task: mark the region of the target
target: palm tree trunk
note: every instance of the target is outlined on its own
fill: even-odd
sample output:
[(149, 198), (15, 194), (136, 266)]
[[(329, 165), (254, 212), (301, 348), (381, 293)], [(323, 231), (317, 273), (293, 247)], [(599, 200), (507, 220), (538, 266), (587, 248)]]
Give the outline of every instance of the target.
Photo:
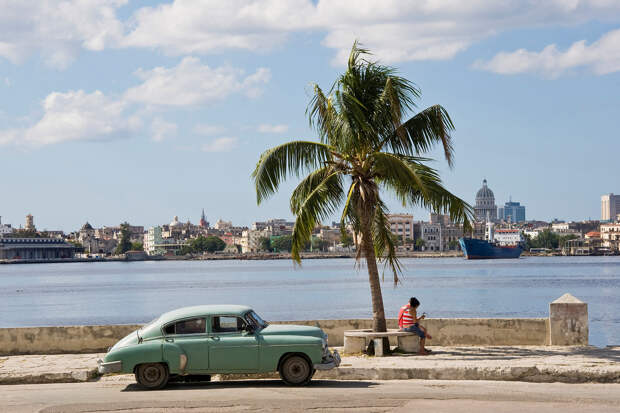
[(373, 237), (371, 229), (372, 213), (372, 209), (362, 207), (360, 212), (361, 222), (362, 241), (361, 246), (366, 260), (368, 272), (372, 303), (373, 315), (373, 331), (378, 332), (383, 332), (387, 331), (385, 315), (380, 282), (374, 247)]

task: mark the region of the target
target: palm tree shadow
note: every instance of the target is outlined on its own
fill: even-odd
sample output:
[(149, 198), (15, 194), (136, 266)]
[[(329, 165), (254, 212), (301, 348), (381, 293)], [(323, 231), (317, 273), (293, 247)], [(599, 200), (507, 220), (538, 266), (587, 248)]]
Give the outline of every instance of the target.
[[(230, 380), (232, 381), (200, 382), (190, 382), (192, 383), (177, 382), (169, 383), (165, 388), (159, 391), (176, 391), (180, 390), (185, 391), (212, 389), (249, 388), (291, 388), (280, 380)], [(360, 388), (368, 388), (378, 384), (372, 381), (344, 380), (314, 380), (304, 387), (313, 388), (332, 388), (337, 389)], [(153, 391), (147, 390), (135, 383), (130, 383), (121, 392), (144, 391)]]

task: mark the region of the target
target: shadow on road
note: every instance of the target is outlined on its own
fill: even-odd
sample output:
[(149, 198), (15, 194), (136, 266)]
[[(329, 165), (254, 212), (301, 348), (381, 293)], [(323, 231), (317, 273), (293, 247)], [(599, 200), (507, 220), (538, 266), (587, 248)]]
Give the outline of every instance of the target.
[[(186, 383), (180, 382), (169, 383), (165, 388), (159, 391), (192, 390), (198, 390), (236, 388), (292, 388), (280, 380), (233, 380), (229, 381), (201, 382)], [(336, 389), (359, 388), (368, 388), (377, 384), (377, 383), (369, 381), (323, 380), (313, 380), (304, 388), (332, 388)], [(142, 391), (153, 391), (144, 389), (135, 383), (131, 383), (125, 387), (121, 392)]]

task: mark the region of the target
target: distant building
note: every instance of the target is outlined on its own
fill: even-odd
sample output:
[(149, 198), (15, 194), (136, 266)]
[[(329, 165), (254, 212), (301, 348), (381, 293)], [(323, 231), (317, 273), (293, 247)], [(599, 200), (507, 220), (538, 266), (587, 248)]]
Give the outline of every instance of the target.
[(424, 242), (423, 249), (427, 251), (442, 251), (443, 249), (442, 225), (438, 223), (421, 222), (420, 225), (420, 237)]
[(295, 224), (296, 223), (291, 221), (287, 221), (284, 219), (271, 219), (264, 222), (253, 222), (251, 229), (253, 231), (260, 231), (267, 230), (271, 232), (273, 236), (285, 235), (291, 235)]
[(387, 216), (392, 234), (399, 236), (402, 241), (404, 242), (408, 240), (413, 241), (414, 239), (414, 226), (413, 215), (409, 214), (388, 214)]
[(15, 260), (38, 260), (61, 259), (69, 259), (74, 257), (76, 247), (60, 239), (52, 238), (0, 238), (0, 259)]
[(26, 217), (25, 224), (25, 229), (30, 231), (34, 231), (35, 229), (35, 228), (33, 220), (33, 216), (30, 214), (29, 213)]
[(500, 207), (498, 210), (498, 219), (508, 222), (515, 223), (520, 223), (526, 220), (525, 210), (525, 206), (523, 206), (518, 202), (509, 201), (504, 204), (504, 207)]
[(199, 226), (203, 228), (207, 228), (209, 227), (209, 223), (206, 220), (206, 218), (205, 213), (203, 208), (199, 224)]
[(600, 235), (602, 242), (602, 246), (614, 252), (620, 252), (620, 220), (619, 222), (602, 224), (600, 226)]
[(487, 186), (487, 181), (488, 180), (484, 179), (482, 188), (479, 189), (476, 195), (476, 201), (474, 209), (476, 218), (479, 221), (493, 221), (497, 220), (497, 207), (495, 203), (495, 199), (493, 191)]
[(0, 237), (11, 234), (13, 231), (13, 227), (12, 229), (11, 225), (6, 224), (2, 224), (1, 219), (1, 215), (0, 218)]
[(227, 230), (232, 228), (232, 221), (223, 221), (222, 219), (218, 219), (214, 227), (217, 230)]
[(606, 221), (611, 222), (615, 221), (617, 217), (620, 213), (620, 195), (615, 195), (612, 193), (601, 196), (601, 221)]

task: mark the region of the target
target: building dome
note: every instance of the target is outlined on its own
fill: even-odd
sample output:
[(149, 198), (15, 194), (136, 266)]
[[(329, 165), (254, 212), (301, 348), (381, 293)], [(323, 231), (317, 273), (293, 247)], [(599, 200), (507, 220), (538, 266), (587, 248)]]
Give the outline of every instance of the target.
[(497, 218), (497, 207), (495, 203), (495, 199), (493, 191), (487, 186), (487, 181), (488, 180), (484, 179), (482, 188), (479, 189), (476, 195), (475, 205), (474, 209), (475, 215), (478, 221), (495, 221)]
[(175, 216), (173, 220), (170, 224), (171, 227), (174, 227), (182, 225), (182, 224), (179, 220), (178, 216)]
[(84, 231), (89, 231), (93, 230), (93, 228), (89, 222), (87, 222), (82, 226), (81, 230)]
[(486, 199), (493, 198), (494, 200), (494, 194), (492, 190), (487, 186), (487, 181), (488, 180), (484, 179), (482, 188), (479, 189), (476, 195), (476, 199)]

